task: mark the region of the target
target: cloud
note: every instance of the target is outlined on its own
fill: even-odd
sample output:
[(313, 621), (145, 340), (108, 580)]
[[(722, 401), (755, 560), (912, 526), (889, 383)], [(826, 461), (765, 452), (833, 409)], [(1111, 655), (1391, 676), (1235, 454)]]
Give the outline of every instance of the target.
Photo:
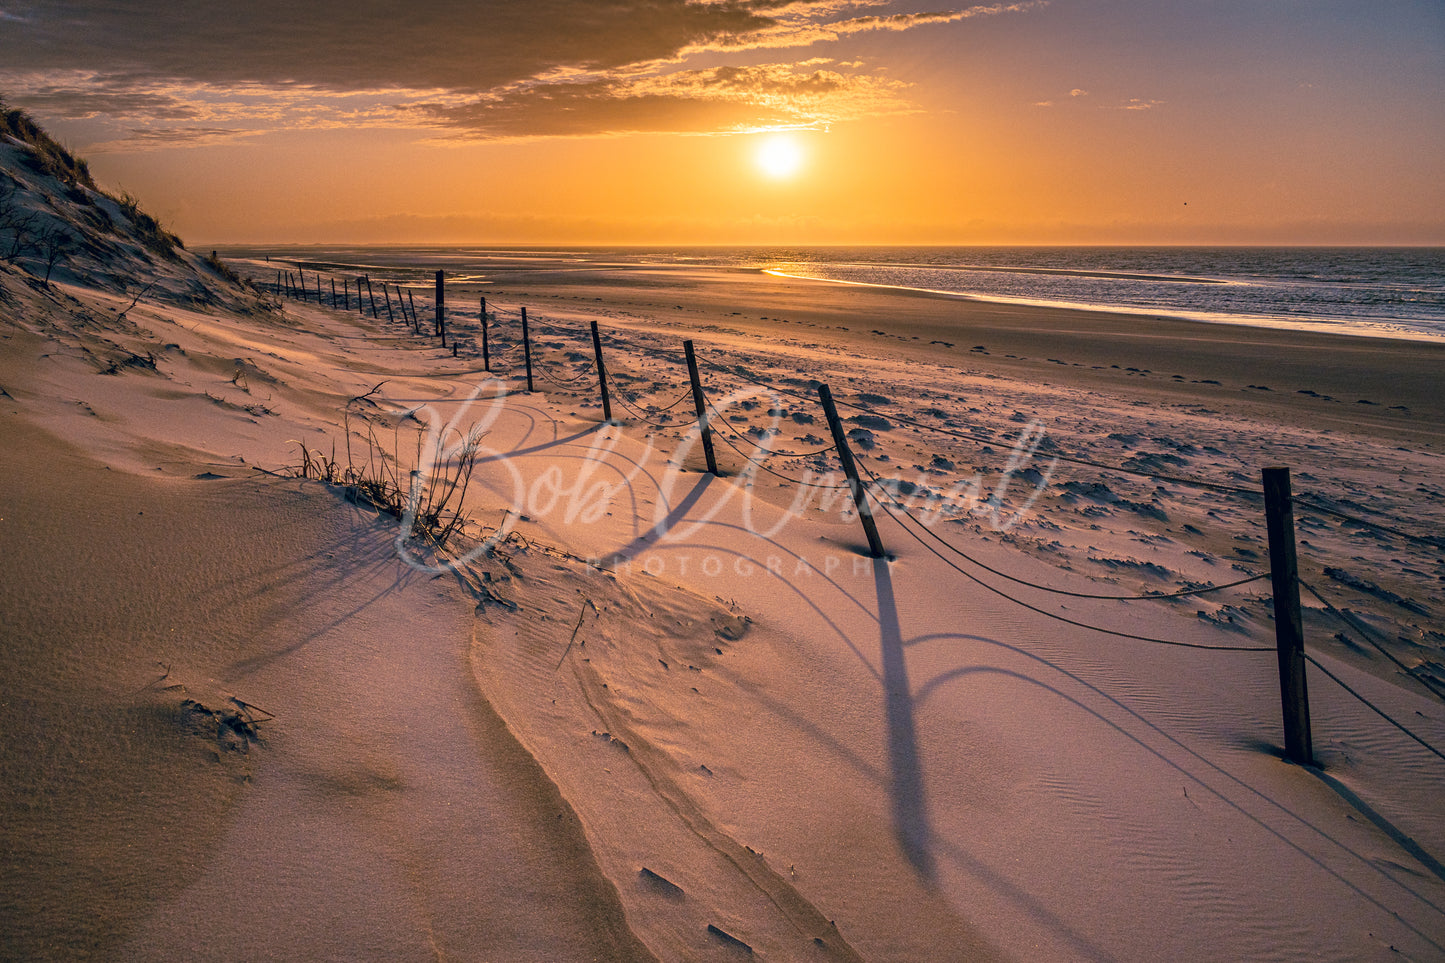
[(754, 11), (757, 2), (692, 3), (681, 0), (443, 0), (411, 5), (357, 4), (347, 0), (257, 0), (229, 5), (206, 0), (175, 0), (161, 5), (150, 0), (35, 0), (11, 4), (10, 12), (25, 23), (0, 37), (0, 62), (14, 69), (65, 70), (81, 65), (113, 78), (182, 80), (223, 85), (242, 83), (310, 85), (338, 89), (389, 87), (450, 89), (481, 92), (562, 66), (609, 69), (672, 56), (681, 48), (719, 36), (743, 34), (770, 26), (772, 18)]
[[(899, 0), (442, 0), (407, 6), (334, 0), (255, 0), (231, 5), (205, 0), (11, 0), (5, 7), (6, 29), (0, 32), (0, 90), (21, 106), (70, 119), (104, 118), (117, 130), (152, 131), (155, 136), (128, 136), (134, 143), (204, 142), (186, 133), (346, 126), (453, 127), (470, 136), (553, 136), (637, 130), (723, 130), (777, 123), (828, 124), (867, 113), (903, 111), (902, 85), (865, 71), (860, 56), (836, 65), (826, 56), (762, 66), (711, 66), (749, 51), (782, 50), (1033, 10), (1048, 0), (898, 13)], [(705, 69), (689, 62), (704, 57)]]
[(233, 142), (258, 135), (258, 131), (221, 128), (191, 127), (154, 127), (130, 130), (125, 136), (112, 140), (97, 142), (87, 147), (87, 153), (94, 155), (122, 151), (128, 152), (158, 147), (199, 147)]
[(556, 136), (647, 131), (716, 132), (783, 126), (825, 126), (864, 116), (903, 113), (913, 110), (900, 96), (907, 84), (889, 79), (845, 74), (829, 70), (795, 71), (791, 65), (773, 64), (744, 67), (721, 67), (626, 79), (596, 80), (530, 85), (460, 105), (422, 105), (417, 108), (445, 127), (460, 128), (474, 135), (493, 137)]
[(1075, 98), (1088, 96), (1088, 91), (1080, 88), (1074, 88), (1069, 93), (1069, 97)]
[(1117, 109), (1131, 111), (1142, 111), (1152, 109), (1165, 103), (1163, 100), (1132, 98), (1121, 104), (1114, 105), (1113, 109)]
[[(1006, 13), (1020, 13), (1048, 6), (1048, 0), (1028, 0), (1028, 2), (971, 6), (962, 10), (872, 15), (833, 21), (817, 20), (817, 7), (810, 6), (795, 16), (778, 18), (773, 24), (756, 30), (735, 34), (724, 34), (684, 49), (684, 55), (714, 50), (778, 49), (802, 47), (838, 40), (851, 35), (881, 31), (898, 32), (923, 26), (947, 24), (983, 16), (993, 16)], [(875, 2), (865, 6), (882, 6)]]

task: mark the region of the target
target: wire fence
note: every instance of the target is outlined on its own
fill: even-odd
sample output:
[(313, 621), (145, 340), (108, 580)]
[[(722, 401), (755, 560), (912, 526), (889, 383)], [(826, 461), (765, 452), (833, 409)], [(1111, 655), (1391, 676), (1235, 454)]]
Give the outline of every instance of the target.
[[(678, 397), (664, 406), (653, 405), (619, 382), (627, 379), (635, 387), (643, 377), (610, 371), (610, 392), (636, 421), (658, 430), (679, 430), (692, 425), (717, 437), (744, 461), (745, 470), (759, 469), (785, 482), (829, 491), (854, 490), (860, 513), (869, 513), (868, 496), (897, 524), (897, 528), (957, 575), (1011, 604), (1057, 622), (1102, 635), (1179, 648), (1239, 652), (1278, 652), (1278, 646), (1197, 642), (1139, 634), (1071, 618), (1020, 598), (980, 576), (981, 572), (1015, 586), (1057, 597), (1120, 602), (1166, 601), (1207, 596), (1274, 579), (1270, 570), (1221, 584), (1190, 585), (1177, 591), (1122, 594), (1078, 591), (1014, 575), (988, 563), (933, 530), (933, 524), (918, 517), (856, 452), (841, 452), (841, 428), (832, 443), (805, 452), (772, 448), (770, 434), (756, 440), (737, 430), (709, 398), (701, 383), (691, 376)], [(1256, 506), (1265, 496), (1263, 491), (1213, 479), (1117, 464), (1060, 449), (1050, 444), (1045, 456), (1067, 464), (1240, 498)], [(1445, 687), (1415, 672), (1388, 649), (1379, 633), (1347, 610), (1341, 610), (1308, 581), (1294, 580), (1320, 604), (1326, 613), (1374, 649), (1437, 701), (1445, 703)], [(962, 430), (889, 412), (885, 416), (865, 404), (830, 398), (829, 404), (973, 445), (1013, 445), (1027, 432), (1003, 433), (980, 427)], [(1294, 507), (1431, 550), (1445, 549), (1445, 537), (1412, 533), (1326, 504), (1307, 493), (1292, 499)], [(490, 358), (514, 361), (519, 349), (527, 353), (529, 377), (533, 369), (561, 390), (576, 390), (601, 365), (600, 343), (598, 356), (565, 375), (562, 364), (533, 355), (526, 340), (514, 338), (506, 345), (490, 347)], [(825, 476), (799, 477), (766, 465), (769, 456), (789, 460), (824, 457), (836, 453), (844, 466), (857, 463), (866, 477), (839, 484)], [(1310, 653), (1300, 650), (1303, 659), (1383, 720), (1444, 761), (1445, 753), (1345, 682)], [(729, 381), (737, 380), (812, 409), (819, 399), (792, 388), (760, 379), (741, 364), (724, 365), (705, 360), (707, 370)], [(296, 277), (278, 270), (274, 288), (278, 296), (310, 300), (312, 291), (299, 265)], [(485, 300), (478, 321), (485, 328), (502, 316), (526, 319), (526, 308)], [(629, 344), (611, 331), (606, 341), (608, 348), (679, 364), (679, 360), (651, 347)], [(355, 278), (356, 310), (381, 317), (368, 277)], [(403, 301), (399, 286), (396, 294), (404, 320), (420, 333), (416, 307), (410, 295)], [(703, 411), (692, 418), (667, 414), (690, 398), (702, 398)], [(315, 300), (324, 307), (326, 294), (319, 272), (313, 272)], [(350, 310), (350, 277), (343, 280), (341, 309)], [(1276, 621), (1282, 618), (1277, 584), (1275, 588)], [(333, 278), (330, 306), (339, 306)], [(438, 333), (445, 339), (445, 327), (438, 312)], [(654, 378), (652, 392), (668, 387)], [(390, 318), (390, 296), (383, 283), (383, 291)], [(808, 380), (808, 386), (817, 391), (821, 382)], [(784, 415), (775, 405), (769, 414)], [(798, 423), (812, 422), (810, 413)]]

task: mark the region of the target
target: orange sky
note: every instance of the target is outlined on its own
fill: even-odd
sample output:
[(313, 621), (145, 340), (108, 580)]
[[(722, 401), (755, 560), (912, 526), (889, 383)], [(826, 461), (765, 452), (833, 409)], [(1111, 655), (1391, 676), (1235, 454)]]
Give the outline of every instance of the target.
[[(493, 243), (498, 244), (1445, 243), (1445, 108), (1445, 8), (1438, 2), (1052, 0), (952, 8), (887, 0), (455, 0), (362, 12), (338, 0), (248, 3), (0, 2), (0, 98), (29, 111), (90, 160), (99, 180), (132, 191), (192, 243)], [(789, 129), (799, 166), (791, 175), (770, 174), (757, 163), (758, 146), (776, 129)]]

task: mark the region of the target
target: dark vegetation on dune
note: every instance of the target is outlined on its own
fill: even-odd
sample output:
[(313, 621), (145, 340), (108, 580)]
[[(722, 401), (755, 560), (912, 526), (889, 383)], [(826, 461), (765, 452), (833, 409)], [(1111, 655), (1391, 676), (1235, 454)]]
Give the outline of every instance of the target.
[[(161, 256), (168, 256), (185, 245), (178, 236), (166, 230), (159, 220), (141, 208), (138, 199), (124, 190), (117, 196), (101, 191), (93, 179), (87, 161), (77, 157), (55, 140), (23, 110), (9, 107), (0, 99), (0, 134), (5, 134), (27, 150), (21, 154), (22, 163), (34, 174), (51, 177), (64, 185), (66, 198), (80, 208), (95, 213), (92, 222), (97, 229), (104, 230), (113, 226), (112, 220), (97, 201), (102, 197), (111, 200), (134, 228), (138, 239), (150, 250)], [(13, 262), (28, 244), (32, 246), (43, 243), (44, 228), (17, 223), (25, 217), (5, 202), (16, 193), (17, 185), (14, 179), (5, 174), (0, 185), (0, 232), (10, 234), (6, 259)]]
[(0, 274), (8, 270), (13, 283), (28, 283), (53, 294), (52, 279), (147, 299), (191, 306), (224, 304), (248, 313), (270, 306), (215, 255), (200, 257), (186, 250), (184, 242), (126, 190), (110, 191), (100, 189), (87, 163), (57, 141), (25, 111), (10, 106), (0, 99)]

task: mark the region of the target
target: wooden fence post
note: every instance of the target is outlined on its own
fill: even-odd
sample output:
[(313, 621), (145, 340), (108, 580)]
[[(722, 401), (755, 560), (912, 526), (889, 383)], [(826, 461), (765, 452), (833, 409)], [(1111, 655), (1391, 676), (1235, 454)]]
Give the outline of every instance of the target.
[(480, 298), (480, 310), (479, 314), (481, 333), (481, 342), (484, 371), (490, 372), (488, 329), (489, 327), (486, 308), (486, 300), (484, 296)]
[(410, 304), (412, 325), (416, 334), (420, 334), (419, 322), (418, 320), (413, 297), (411, 291), (407, 291), (407, 297)]
[(1314, 765), (1303, 644), (1303, 634), (1290, 476), (1288, 467), (1266, 467), (1262, 471), (1273, 595), (1273, 603), (1284, 727), (1286, 759), (1302, 765)]
[(435, 274), (435, 334), (441, 337), (444, 348), (445, 346), (444, 320), (445, 316), (445, 289), (444, 274), (443, 270), (437, 270)]
[(590, 325), (595, 357), (595, 362), (604, 417), (604, 421), (612, 421), (610, 402), (599, 330), (597, 321), (593, 320)]
[(526, 372), (527, 390), (530, 393), (534, 391), (533, 375), (527, 309), (522, 306), (521, 311), (521, 323), (523, 339), (524, 355)]
[(383, 289), (384, 297), (388, 312), (388, 321), (394, 324), (395, 318), (392, 308), (389, 290), (389, 286), (385, 283), (383, 283)]
[(705, 454), (708, 471), (715, 476), (720, 476), (715, 457), (708, 420), (705, 400), (702, 389), (692, 340), (684, 340), (684, 348), (700, 434)]
[(379, 320), (379, 316), (377, 306), (375, 301), (372, 287), (368, 276), (365, 276), (368, 300), (370, 304), (370, 308), (372, 317)]
[(331, 295), (331, 306), (334, 310), (337, 306), (337, 294), (334, 277), (330, 279)]
[(876, 558), (884, 557), (885, 553), (867, 497), (866, 491), (860, 481), (847, 439), (828, 385), (820, 383), (818, 391), (825, 414), (851, 493), (868, 541), (871, 555)]
[(283, 295), (281, 272), (278, 268), (276, 276), (276, 291), (278, 298)]

